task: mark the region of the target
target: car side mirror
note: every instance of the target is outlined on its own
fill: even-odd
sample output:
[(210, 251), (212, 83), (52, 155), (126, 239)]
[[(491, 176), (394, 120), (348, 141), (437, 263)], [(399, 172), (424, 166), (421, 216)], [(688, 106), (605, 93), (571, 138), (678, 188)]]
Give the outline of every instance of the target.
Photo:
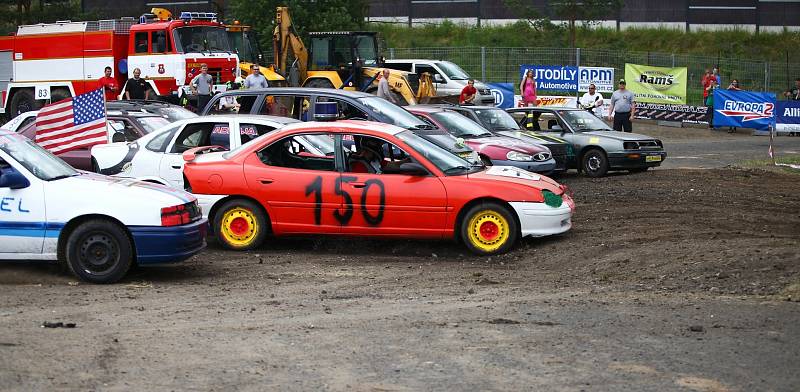
[(112, 136), (112, 140), (111, 138), (112, 143), (125, 142), (126, 142), (126, 138), (124, 133), (122, 132), (115, 132)]
[(555, 125), (549, 130), (553, 131), (564, 132), (563, 128), (559, 125)]
[(21, 189), (29, 187), (30, 183), (28, 179), (18, 171), (12, 167), (8, 166), (0, 169), (0, 188)]
[(399, 170), (400, 174), (403, 174), (415, 176), (427, 176), (428, 172), (422, 165), (416, 162), (408, 162), (400, 164)]
[(444, 81), (443, 77), (439, 74), (434, 74), (433, 77), (434, 82), (437, 83), (444, 83)]

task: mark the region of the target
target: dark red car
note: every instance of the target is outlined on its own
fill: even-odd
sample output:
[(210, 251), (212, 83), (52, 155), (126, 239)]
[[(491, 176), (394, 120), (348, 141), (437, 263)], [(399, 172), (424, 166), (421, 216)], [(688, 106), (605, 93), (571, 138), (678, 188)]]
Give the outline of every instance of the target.
[(477, 153), (485, 165), (511, 166), (538, 173), (551, 173), (556, 167), (556, 163), (552, 156), (550, 151), (546, 146), (530, 143), (512, 137), (495, 135), (473, 121), (454, 111), (441, 107), (430, 107), (419, 105), (405, 107), (406, 109), (420, 118), (446, 131), (455, 137), (463, 139), (465, 144)]

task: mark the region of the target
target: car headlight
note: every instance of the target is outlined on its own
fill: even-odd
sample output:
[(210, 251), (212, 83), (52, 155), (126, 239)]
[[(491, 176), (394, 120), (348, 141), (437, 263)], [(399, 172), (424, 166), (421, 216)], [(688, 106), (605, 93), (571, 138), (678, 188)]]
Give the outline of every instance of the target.
[(628, 150), (632, 150), (639, 149), (639, 144), (636, 142), (624, 142), (623, 145), (623, 149)]
[(533, 156), (531, 155), (515, 151), (509, 151), (507, 154), (507, 158), (508, 160), (517, 161), (531, 161), (533, 160)]

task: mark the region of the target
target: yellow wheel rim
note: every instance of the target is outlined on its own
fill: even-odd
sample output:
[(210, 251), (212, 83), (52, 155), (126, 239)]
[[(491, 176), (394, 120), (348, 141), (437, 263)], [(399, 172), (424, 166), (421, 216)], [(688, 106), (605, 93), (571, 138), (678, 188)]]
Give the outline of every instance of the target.
[(468, 239), (473, 246), (482, 251), (488, 253), (496, 251), (506, 243), (509, 237), (509, 226), (507, 220), (498, 212), (491, 210), (483, 210), (473, 215), (468, 222)]
[(221, 223), (220, 231), (225, 240), (231, 245), (235, 247), (243, 247), (249, 245), (256, 237), (260, 230), (255, 216), (253, 212), (249, 210), (239, 207), (237, 207), (225, 212), (222, 218)]

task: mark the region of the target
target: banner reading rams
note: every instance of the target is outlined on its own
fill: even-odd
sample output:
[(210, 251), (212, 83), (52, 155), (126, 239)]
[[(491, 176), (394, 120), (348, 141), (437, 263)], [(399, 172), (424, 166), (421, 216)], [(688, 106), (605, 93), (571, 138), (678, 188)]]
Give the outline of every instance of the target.
[(494, 103), (496, 107), (505, 109), (514, 107), (514, 85), (511, 83), (488, 83), (491, 92), (494, 97), (495, 101)]
[(673, 68), (657, 67), (626, 63), (625, 66), (625, 78), (627, 83), (626, 88), (634, 94), (637, 102), (641, 102), (675, 104), (686, 104), (687, 78), (687, 67), (681, 67)]
[(716, 127), (736, 127), (757, 129), (761, 130), (766, 129), (775, 124), (775, 109), (776, 97), (774, 93), (759, 93), (747, 91), (719, 90), (714, 90), (714, 108), (713, 125)]

